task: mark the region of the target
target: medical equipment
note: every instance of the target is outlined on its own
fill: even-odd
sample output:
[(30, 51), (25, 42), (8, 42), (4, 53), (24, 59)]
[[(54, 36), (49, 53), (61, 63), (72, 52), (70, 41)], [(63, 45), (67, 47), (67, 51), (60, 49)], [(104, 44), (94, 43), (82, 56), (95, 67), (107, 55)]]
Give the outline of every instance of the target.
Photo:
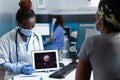
[(36, 31), (41, 35), (44, 36), (49, 36), (50, 34), (50, 30), (49, 23), (36, 23), (35, 26)]

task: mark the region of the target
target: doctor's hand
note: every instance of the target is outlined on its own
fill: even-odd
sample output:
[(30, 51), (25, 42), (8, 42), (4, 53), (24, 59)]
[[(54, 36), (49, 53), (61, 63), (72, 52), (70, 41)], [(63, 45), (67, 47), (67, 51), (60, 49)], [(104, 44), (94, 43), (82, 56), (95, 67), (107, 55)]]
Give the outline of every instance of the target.
[(35, 71), (34, 67), (33, 69), (31, 64), (25, 64), (27, 65), (23, 65), (21, 69), (22, 73), (24, 74), (28, 74), (28, 75), (33, 73)]

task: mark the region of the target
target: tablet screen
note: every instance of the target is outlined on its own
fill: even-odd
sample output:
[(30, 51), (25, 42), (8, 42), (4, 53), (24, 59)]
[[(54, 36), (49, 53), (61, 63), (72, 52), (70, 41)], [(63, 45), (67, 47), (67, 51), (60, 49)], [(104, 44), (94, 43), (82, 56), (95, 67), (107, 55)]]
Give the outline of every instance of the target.
[(46, 51), (34, 52), (33, 57), (33, 62), (34, 60), (33, 64), (34, 62), (33, 67), (34, 65), (35, 69), (39, 71), (39, 70), (48, 69), (55, 69), (59, 67), (58, 62), (59, 64), (58, 60), (58, 56), (56, 51), (50, 50), (52, 51), (48, 50), (50, 51)]

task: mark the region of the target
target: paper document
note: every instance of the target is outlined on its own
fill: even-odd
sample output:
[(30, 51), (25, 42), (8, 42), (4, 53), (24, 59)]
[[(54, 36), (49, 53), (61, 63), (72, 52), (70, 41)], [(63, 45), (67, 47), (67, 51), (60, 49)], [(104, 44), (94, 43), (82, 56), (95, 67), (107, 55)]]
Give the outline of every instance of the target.
[(39, 75), (34, 74), (30, 75), (26, 75), (22, 74), (21, 75), (15, 76), (10, 79), (11, 80), (43, 80), (41, 76)]

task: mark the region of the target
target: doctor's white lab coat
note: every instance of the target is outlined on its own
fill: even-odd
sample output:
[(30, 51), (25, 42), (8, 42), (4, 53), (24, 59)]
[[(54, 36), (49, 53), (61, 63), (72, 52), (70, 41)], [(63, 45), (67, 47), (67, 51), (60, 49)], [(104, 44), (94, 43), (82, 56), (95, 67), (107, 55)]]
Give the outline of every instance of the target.
[[(2, 37), (1, 36), (0, 43), (0, 57), (1, 55), (4, 59), (5, 57), (6, 62), (4, 62), (9, 64), (11, 65), (7, 65), (7, 67), (4, 65), (0, 65), (0, 66), (6, 70), (5, 75), (5, 80), (7, 80), (12, 76), (18, 74), (22, 73), (21, 72), (21, 68), (24, 64), (28, 64), (31, 63), (32, 65), (32, 59), (31, 52), (34, 50), (43, 50), (43, 46), (42, 39), (41, 35), (34, 31), (34, 34), (31, 35), (31, 38), (28, 45), (28, 50), (27, 50), (21, 37), (18, 31), (17, 36), (17, 46), (16, 45), (16, 34), (17, 30), (15, 29), (13, 29), (13, 30), (9, 32)], [(17, 48), (18, 56), (18, 57), (17, 56), (16, 51), (16, 46)], [(18, 58), (18, 60), (17, 62), (17, 58)]]

